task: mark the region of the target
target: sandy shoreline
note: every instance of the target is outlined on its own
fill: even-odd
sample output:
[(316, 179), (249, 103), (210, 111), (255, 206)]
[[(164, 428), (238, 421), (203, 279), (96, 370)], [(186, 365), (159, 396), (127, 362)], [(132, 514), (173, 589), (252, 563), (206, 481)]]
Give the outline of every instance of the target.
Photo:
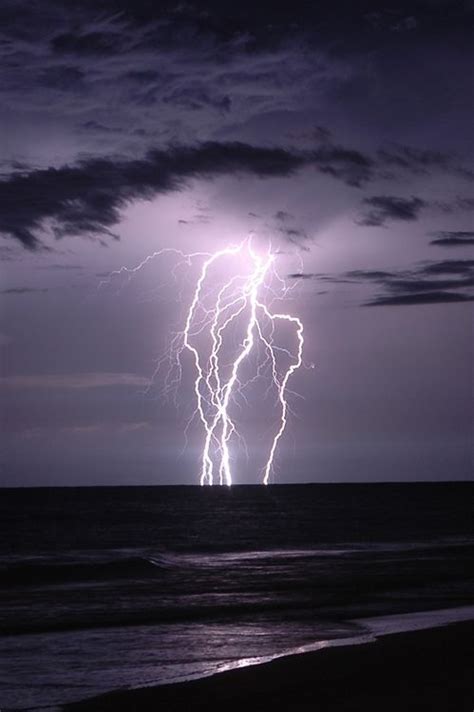
[(301, 710), (354, 711), (401, 712), (405, 710), (440, 710), (458, 712), (472, 712), (474, 705), (474, 620), (431, 629), (383, 636), (374, 642), (352, 646), (337, 647), (277, 659), (268, 663), (229, 671), (210, 677), (182, 683), (115, 692), (64, 706), (66, 712), (131, 712), (200, 710), (226, 712), (237, 710), (241, 712)]

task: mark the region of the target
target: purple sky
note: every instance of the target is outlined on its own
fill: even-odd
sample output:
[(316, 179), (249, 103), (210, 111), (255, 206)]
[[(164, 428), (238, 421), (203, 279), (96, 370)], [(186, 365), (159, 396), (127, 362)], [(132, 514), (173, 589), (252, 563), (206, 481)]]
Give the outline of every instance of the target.
[[(472, 1), (432, 0), (396, 3), (396, 7), (373, 2), (265, 3), (109, 1), (78, 2), (3, 0), (0, 9), (0, 106), (1, 412), (4, 435), (0, 485), (33, 485), (198, 483), (201, 430), (195, 426), (182, 453), (192, 373), (189, 361), (176, 404), (159, 399), (159, 383), (144, 396), (158, 356), (183, 317), (195, 273), (178, 270), (176, 283), (170, 278), (172, 259), (157, 259), (129, 283), (123, 280), (99, 288), (103, 276), (124, 265), (133, 267), (148, 254), (169, 246), (189, 251), (213, 251), (253, 233), (256, 241), (279, 249), (278, 270), (290, 281), (301, 278), (287, 309), (303, 319), (306, 331), (305, 360), (317, 366), (294, 375), (293, 416), (277, 454), (275, 482), (469, 479), (472, 475), (473, 373), (474, 197)], [(258, 463), (276, 416), (257, 403), (245, 420), (250, 450), (249, 462), (235, 449), (235, 482), (258, 482)]]

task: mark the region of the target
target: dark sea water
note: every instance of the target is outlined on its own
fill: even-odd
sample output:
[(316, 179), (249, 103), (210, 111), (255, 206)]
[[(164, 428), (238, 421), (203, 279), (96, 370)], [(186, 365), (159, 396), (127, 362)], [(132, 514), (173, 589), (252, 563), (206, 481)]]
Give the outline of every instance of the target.
[(464, 606), (474, 603), (474, 542), (473, 519), (474, 484), (470, 483), (406, 484), (195, 487), (69, 488), (2, 490), (0, 502), (0, 625), (2, 633), (0, 671), (0, 709), (4, 710), (54, 705), (113, 689), (160, 683), (206, 674), (237, 665), (250, 658), (263, 659), (327, 640), (357, 637), (367, 632), (357, 619)]

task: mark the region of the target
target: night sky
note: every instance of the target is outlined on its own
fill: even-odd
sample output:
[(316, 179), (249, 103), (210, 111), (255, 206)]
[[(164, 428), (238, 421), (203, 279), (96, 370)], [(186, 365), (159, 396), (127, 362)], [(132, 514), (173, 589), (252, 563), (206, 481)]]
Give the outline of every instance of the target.
[[(159, 356), (180, 321), (191, 294), (192, 276), (166, 256), (149, 264), (132, 280), (106, 279), (112, 270), (138, 264), (149, 254), (166, 247), (211, 252), (253, 234), (257, 245), (271, 242), (278, 254), (280, 274), (296, 285), (287, 309), (305, 322), (305, 360), (316, 368), (300, 370), (292, 379), (292, 417), (278, 453), (274, 482), (460, 480), (472, 477), (473, 363), (472, 303), (474, 295), (473, 1), (423, 0), (416, 2), (203, 2), (0, 0), (0, 313), (2, 452), (0, 481), (4, 486), (198, 483), (201, 430), (193, 425), (185, 448), (184, 428), (192, 394), (192, 365), (188, 362), (176, 400), (160, 398), (160, 382), (146, 391)], [(275, 414), (257, 405), (245, 419), (249, 433), (249, 461), (235, 452), (235, 482), (258, 482), (258, 454), (267, 447)]]

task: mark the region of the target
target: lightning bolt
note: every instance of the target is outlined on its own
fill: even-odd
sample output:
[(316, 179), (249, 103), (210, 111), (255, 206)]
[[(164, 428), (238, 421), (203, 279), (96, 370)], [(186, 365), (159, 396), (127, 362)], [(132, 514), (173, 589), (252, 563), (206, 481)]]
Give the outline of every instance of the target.
[[(199, 252), (187, 254), (177, 249), (169, 248), (152, 253), (134, 268), (123, 267), (111, 273), (103, 284), (110, 284), (112, 278), (126, 275), (129, 280), (153, 259), (165, 254), (172, 254), (181, 258), (171, 273), (176, 280), (177, 265), (185, 263), (189, 268), (197, 257), (203, 260), (182, 329), (173, 335), (168, 352), (159, 360), (154, 375), (155, 379), (163, 363), (169, 362), (164, 390), (165, 394), (178, 388), (183, 372), (182, 357), (186, 351), (191, 357), (195, 371), (194, 388), (195, 408), (185, 430), (186, 435), (195, 417), (199, 419), (204, 432), (204, 439), (199, 480), (201, 485), (232, 484), (231, 444), (234, 439), (242, 439), (232, 415), (232, 409), (240, 400), (248, 403), (244, 392), (269, 373), (267, 393), (274, 387), (279, 411), (278, 427), (271, 441), (268, 457), (262, 471), (262, 481), (266, 486), (272, 477), (278, 445), (286, 429), (290, 410), (287, 397), (290, 377), (303, 365), (304, 330), (302, 321), (297, 316), (272, 310), (272, 304), (287, 298), (295, 285), (288, 286), (275, 269), (276, 254), (272, 253), (270, 247), (263, 256), (252, 244), (252, 239), (248, 238), (239, 244), (229, 246), (213, 253)], [(293, 328), (297, 348), (293, 351), (275, 342), (277, 326), (286, 324)], [(245, 382), (241, 381), (244, 364), (254, 357), (257, 363), (256, 373)], [(231, 274), (227, 279), (217, 278), (213, 271), (219, 264), (228, 266), (230, 262)], [(234, 348), (238, 323), (244, 334)], [(232, 345), (235, 352), (229, 362), (228, 355)], [(284, 358), (286, 365), (283, 369), (278, 363)]]

